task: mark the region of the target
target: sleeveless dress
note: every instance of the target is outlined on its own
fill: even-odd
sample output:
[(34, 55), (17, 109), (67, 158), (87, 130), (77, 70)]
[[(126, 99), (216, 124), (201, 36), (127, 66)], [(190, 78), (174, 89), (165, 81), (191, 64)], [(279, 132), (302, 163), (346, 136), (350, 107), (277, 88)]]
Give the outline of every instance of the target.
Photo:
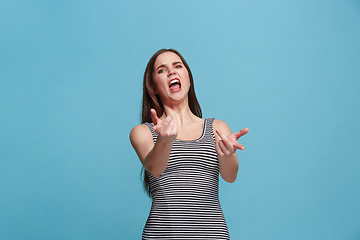
[[(203, 240), (216, 239), (230, 239), (227, 227), (220, 204), (218, 195), (219, 175), (219, 167), (218, 158), (215, 149), (215, 138), (212, 127), (214, 119), (210, 118), (204, 120), (204, 125), (201, 137), (195, 140), (184, 140), (174, 139), (166, 169), (160, 177), (155, 178), (147, 171), (150, 182), (150, 189), (152, 197), (152, 205), (147, 221), (143, 230), (142, 239), (144, 240), (165, 239), (169, 240), (176, 239), (190, 240), (191, 239)], [(155, 125), (151, 123), (143, 123), (148, 126), (152, 134), (154, 143), (157, 141), (157, 133), (151, 128)]]

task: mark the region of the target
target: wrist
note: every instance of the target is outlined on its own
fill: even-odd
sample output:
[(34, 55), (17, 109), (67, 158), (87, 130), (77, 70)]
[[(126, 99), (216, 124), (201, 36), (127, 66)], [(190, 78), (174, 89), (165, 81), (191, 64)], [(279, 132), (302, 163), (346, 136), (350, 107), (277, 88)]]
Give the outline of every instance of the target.
[(164, 146), (168, 145), (172, 145), (173, 141), (175, 138), (176, 137), (164, 136), (158, 135), (157, 142), (160, 145)]
[(232, 153), (229, 153), (231, 154), (219, 156), (219, 159), (222, 159), (226, 161), (233, 159), (237, 159), (237, 157), (236, 152)]

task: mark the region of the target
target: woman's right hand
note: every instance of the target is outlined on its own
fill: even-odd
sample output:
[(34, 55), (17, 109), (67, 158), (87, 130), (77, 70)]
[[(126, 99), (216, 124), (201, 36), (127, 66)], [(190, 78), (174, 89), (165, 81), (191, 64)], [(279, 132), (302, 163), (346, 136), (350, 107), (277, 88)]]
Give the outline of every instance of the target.
[(167, 117), (163, 120), (159, 119), (157, 116), (155, 109), (151, 109), (151, 114), (152, 122), (154, 123), (153, 130), (157, 133), (159, 138), (169, 141), (172, 141), (176, 139), (178, 131), (177, 125), (175, 120), (170, 116)]

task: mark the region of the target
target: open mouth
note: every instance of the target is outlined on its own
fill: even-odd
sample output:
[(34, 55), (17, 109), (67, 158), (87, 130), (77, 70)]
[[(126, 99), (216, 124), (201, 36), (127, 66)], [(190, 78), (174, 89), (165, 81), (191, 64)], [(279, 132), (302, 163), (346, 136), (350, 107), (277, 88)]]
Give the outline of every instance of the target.
[(169, 87), (171, 92), (177, 92), (181, 90), (181, 83), (179, 79), (177, 78), (173, 79), (169, 82)]

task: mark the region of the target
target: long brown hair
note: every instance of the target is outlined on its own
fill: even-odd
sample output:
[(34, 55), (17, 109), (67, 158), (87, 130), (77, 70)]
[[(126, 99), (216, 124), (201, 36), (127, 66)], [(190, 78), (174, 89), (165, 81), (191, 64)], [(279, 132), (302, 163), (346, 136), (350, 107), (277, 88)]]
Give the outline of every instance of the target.
[[(191, 71), (187, 63), (181, 54), (177, 51), (173, 49), (160, 49), (151, 57), (146, 67), (143, 80), (143, 92), (142, 115), (142, 123), (148, 122), (152, 122), (151, 115), (151, 108), (155, 109), (159, 118), (164, 113), (164, 107), (159, 96), (160, 95), (155, 94), (154, 88), (155, 88), (153, 79), (154, 65), (156, 60), (159, 55), (165, 52), (172, 52), (178, 55), (186, 68), (189, 74), (190, 86), (188, 94), (188, 101), (189, 107), (192, 113), (198, 117), (202, 118), (202, 112), (198, 101), (196, 97), (193, 78)], [(145, 190), (150, 197), (151, 197), (149, 177), (147, 171), (142, 167), (141, 173), (144, 172), (143, 177), (143, 182)]]

